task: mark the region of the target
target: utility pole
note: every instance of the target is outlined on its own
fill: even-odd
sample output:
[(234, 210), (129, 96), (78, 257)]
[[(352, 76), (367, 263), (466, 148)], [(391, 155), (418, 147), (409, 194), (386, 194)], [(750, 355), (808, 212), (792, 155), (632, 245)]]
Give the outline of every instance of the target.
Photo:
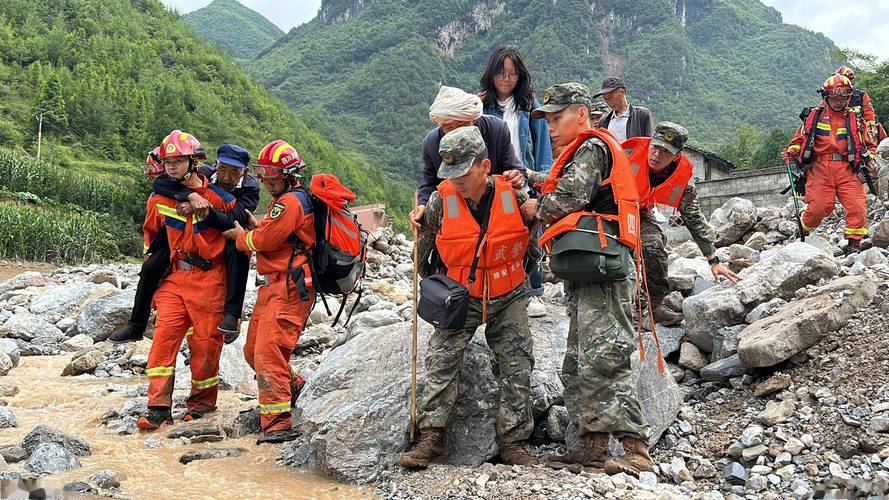
[(37, 157), (37, 161), (40, 161), (41, 157), (41, 152), (42, 132), (43, 114), (44, 114), (43, 110), (40, 110), (36, 117), (38, 121), (38, 142)]

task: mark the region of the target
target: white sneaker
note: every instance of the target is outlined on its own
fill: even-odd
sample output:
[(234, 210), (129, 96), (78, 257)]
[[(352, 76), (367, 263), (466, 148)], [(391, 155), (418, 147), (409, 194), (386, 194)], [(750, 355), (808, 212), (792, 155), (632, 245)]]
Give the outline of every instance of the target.
[(527, 307), (527, 315), (532, 318), (544, 317), (547, 314), (545, 306), (539, 297), (531, 297), (531, 298)]

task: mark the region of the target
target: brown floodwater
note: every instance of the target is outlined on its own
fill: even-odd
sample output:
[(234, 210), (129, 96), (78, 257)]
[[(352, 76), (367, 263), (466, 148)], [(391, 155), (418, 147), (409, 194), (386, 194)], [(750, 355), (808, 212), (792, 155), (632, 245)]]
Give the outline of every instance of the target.
[[(281, 450), (281, 445), (255, 446), (255, 437), (228, 439), (218, 443), (186, 444), (166, 437), (169, 427), (154, 432), (120, 436), (102, 425), (100, 416), (112, 409), (119, 409), (128, 400), (120, 394), (106, 392), (108, 381), (126, 385), (146, 382), (137, 378), (128, 380), (106, 379), (75, 380), (60, 375), (72, 355), (47, 357), (21, 357), (21, 365), (0, 379), (0, 384), (18, 386), (19, 394), (5, 400), (18, 420), (18, 428), (0, 430), (0, 445), (20, 444), (23, 437), (39, 424), (45, 424), (88, 440), (92, 449), (92, 456), (80, 457), (82, 468), (47, 476), (46, 487), (59, 487), (71, 481), (85, 481), (93, 472), (108, 469), (125, 475), (120, 490), (132, 498), (216, 498), (309, 499), (371, 498), (373, 494), (373, 486), (358, 487), (340, 484), (312, 469), (297, 469), (275, 465)], [(196, 461), (185, 466), (178, 462), (183, 453), (210, 447), (240, 447), (248, 450), (239, 457)], [(254, 403), (238, 401), (233, 391), (220, 391), (219, 411), (208, 417), (220, 423), (226, 422)], [(164, 448), (147, 450), (142, 443), (150, 435), (163, 440)], [(20, 472), (22, 463), (9, 465), (7, 470)]]

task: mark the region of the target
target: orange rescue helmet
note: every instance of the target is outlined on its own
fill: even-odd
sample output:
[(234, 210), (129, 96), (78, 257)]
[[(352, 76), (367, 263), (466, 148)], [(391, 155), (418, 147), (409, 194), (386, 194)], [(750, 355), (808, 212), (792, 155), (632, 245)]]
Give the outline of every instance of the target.
[(206, 155), (204, 149), (199, 141), (192, 135), (178, 130), (174, 130), (165, 137), (160, 146), (160, 158), (164, 159), (168, 158), (186, 156), (199, 159), (205, 159)]
[(822, 86), (821, 93), (824, 98), (833, 97), (846, 97), (851, 96), (853, 88), (851, 81), (845, 75), (835, 74), (827, 78)]
[(850, 68), (844, 65), (836, 69), (835, 74), (842, 75), (848, 78), (850, 82), (854, 82), (855, 78), (855, 72)]
[(299, 178), (299, 173), (306, 167), (296, 149), (285, 141), (280, 139), (272, 142), (265, 146), (259, 154), (253, 168), (254, 174), (261, 178), (273, 178), (283, 174), (293, 179)]
[(164, 168), (161, 163), (160, 152), (160, 146), (156, 147), (149, 153), (143, 166), (143, 173), (151, 178), (155, 178), (164, 173)]

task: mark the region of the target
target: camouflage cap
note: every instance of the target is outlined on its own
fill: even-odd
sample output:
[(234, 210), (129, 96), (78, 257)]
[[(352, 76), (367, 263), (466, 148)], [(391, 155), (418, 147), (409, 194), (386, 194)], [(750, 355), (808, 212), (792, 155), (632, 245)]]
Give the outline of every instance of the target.
[(592, 104), (589, 88), (585, 84), (571, 82), (571, 83), (558, 84), (550, 87), (544, 92), (541, 106), (535, 109), (531, 113), (531, 118), (536, 119), (543, 118), (544, 114), (558, 112), (573, 104), (579, 104), (587, 106), (589, 108)]
[(593, 102), (590, 107), (590, 111), (591, 115), (603, 115), (609, 112), (610, 108), (604, 103), (598, 102)]
[(461, 177), (467, 173), (478, 155), (486, 152), (486, 147), (480, 131), (477, 126), (464, 126), (456, 129), (444, 135), (440, 141), (439, 150), (442, 160), (437, 174), (439, 178), (446, 179)]
[(651, 140), (651, 145), (660, 146), (675, 154), (679, 153), (684, 147), (688, 139), (688, 130), (680, 125), (670, 122), (661, 122), (656, 125), (654, 133)]

